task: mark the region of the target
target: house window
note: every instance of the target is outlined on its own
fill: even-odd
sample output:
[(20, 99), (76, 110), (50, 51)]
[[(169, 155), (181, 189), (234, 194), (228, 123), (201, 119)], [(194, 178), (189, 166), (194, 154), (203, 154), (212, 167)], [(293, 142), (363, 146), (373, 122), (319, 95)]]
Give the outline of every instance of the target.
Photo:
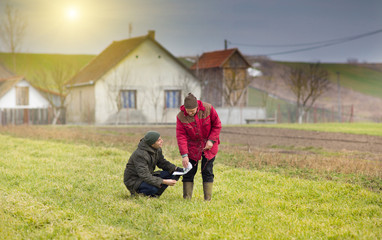
[(133, 108), (135, 109), (137, 105), (136, 104), (136, 90), (121, 90), (120, 94), (121, 98), (121, 107), (124, 108)]
[(166, 108), (178, 108), (180, 107), (181, 91), (179, 90), (165, 90), (165, 104)]
[(16, 87), (16, 105), (29, 105), (29, 87)]

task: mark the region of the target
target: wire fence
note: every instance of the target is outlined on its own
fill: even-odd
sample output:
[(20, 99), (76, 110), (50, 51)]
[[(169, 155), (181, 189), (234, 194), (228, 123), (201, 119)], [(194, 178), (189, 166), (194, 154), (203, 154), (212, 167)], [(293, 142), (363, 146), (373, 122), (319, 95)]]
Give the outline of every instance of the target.
[[(303, 116), (302, 123), (314, 123), (337, 122), (382, 122), (382, 114), (370, 114), (357, 110), (352, 103), (350, 104), (343, 104), (340, 106), (336, 104), (330, 106), (316, 104)], [(277, 123), (298, 123), (298, 112), (296, 103), (290, 100), (272, 95), (269, 94), (260, 89), (252, 87), (251, 86), (250, 91), (249, 106), (256, 107), (266, 108), (267, 118), (275, 118)]]
[[(327, 108), (314, 107), (309, 110), (304, 116), (302, 120), (303, 123), (314, 123), (337, 122), (347, 123), (356, 122), (382, 122), (382, 118), (375, 117), (365, 116), (358, 114), (353, 105), (342, 105), (341, 111), (334, 107), (329, 109)], [(298, 123), (298, 112), (296, 106), (285, 106), (285, 105), (281, 107), (279, 105), (277, 111), (275, 111), (274, 115), (277, 120), (277, 123)]]
[[(302, 121), (305, 123), (314, 123), (337, 122), (350, 122), (366, 120), (354, 115), (354, 109), (353, 105), (344, 106), (341, 107), (341, 112), (334, 108), (330, 109), (316, 107), (312, 107), (303, 117)], [(290, 105), (283, 105), (282, 108), (279, 104), (274, 114), (274, 117), (277, 121), (277, 123), (298, 123), (298, 111), (296, 106)]]

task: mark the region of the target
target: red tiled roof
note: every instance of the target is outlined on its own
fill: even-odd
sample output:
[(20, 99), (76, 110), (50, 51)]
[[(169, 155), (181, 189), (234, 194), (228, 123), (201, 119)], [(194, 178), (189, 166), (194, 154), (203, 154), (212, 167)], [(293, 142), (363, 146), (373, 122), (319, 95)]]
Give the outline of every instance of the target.
[(233, 48), (233, 49), (222, 50), (218, 51), (208, 52), (203, 53), (201, 57), (199, 58), (198, 62), (194, 64), (191, 68), (192, 70), (199, 69), (222, 67), (227, 60), (238, 50), (237, 48)]
[(133, 50), (149, 37), (148, 35), (146, 36), (133, 38), (120, 41), (115, 41), (96, 57), (70, 80), (70, 83), (74, 84), (89, 83), (93, 81), (96, 81), (102, 77), (105, 73), (111, 69), (117, 64)]

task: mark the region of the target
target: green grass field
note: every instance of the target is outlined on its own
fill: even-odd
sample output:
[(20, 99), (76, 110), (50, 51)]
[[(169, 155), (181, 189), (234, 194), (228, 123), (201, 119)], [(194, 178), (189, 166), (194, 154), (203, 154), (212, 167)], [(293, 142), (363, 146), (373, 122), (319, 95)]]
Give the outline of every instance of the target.
[[(182, 200), (182, 183), (169, 188), (160, 199), (153, 199), (142, 197), (130, 198), (122, 182), (124, 168), (130, 153), (123, 149), (92, 144), (84, 144), (14, 137), (0, 134), (0, 239), (7, 239), (380, 239), (382, 235), (382, 196), (380, 192), (372, 192), (358, 185), (322, 180), (309, 180), (252, 169), (238, 168), (222, 164), (228, 156), (222, 154), (215, 166), (215, 179), (213, 201), (204, 203), (200, 175), (196, 176), (194, 198), (190, 201)], [(180, 166), (180, 160), (168, 159)]]

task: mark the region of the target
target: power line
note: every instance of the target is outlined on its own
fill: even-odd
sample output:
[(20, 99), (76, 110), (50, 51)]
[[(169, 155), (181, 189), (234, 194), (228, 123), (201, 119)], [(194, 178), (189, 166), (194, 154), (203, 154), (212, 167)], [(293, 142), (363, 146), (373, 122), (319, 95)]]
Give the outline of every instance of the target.
[(355, 39), (367, 36), (376, 34), (382, 32), (382, 29), (381, 29), (370, 32), (361, 34), (354, 36), (347, 37), (329, 40), (322, 41), (316, 42), (304, 43), (292, 44), (272, 45), (254, 44), (234, 43), (228, 41), (230, 45), (231, 44), (252, 47), (294, 47), (311, 45), (324, 44), (331, 43), (339, 41), (346, 41)]
[(281, 44), (279, 45), (275, 44), (271, 45), (267, 44), (251, 44), (239, 43), (235, 43), (228, 41), (229, 44), (241, 46), (250, 47), (269, 48), (279, 48), (294, 47), (305, 46), (321, 44), (326, 43), (332, 42), (338, 40), (329, 40), (325, 41), (315, 42), (306, 43), (288, 44)]
[(304, 48), (285, 51), (272, 53), (268, 54), (262, 54), (267, 56), (278, 55), (286, 54), (305, 51), (321, 48), (333, 45), (339, 44), (350, 41), (369, 36), (377, 34), (382, 32), (382, 28), (377, 30), (373, 31), (348, 37), (341, 38), (323, 41), (306, 43), (293, 44), (275, 45), (250, 44), (233, 43), (229, 41), (228, 42), (229, 44), (241, 46), (252, 47), (260, 47), (264, 48), (279, 47), (293, 47), (312, 46), (310, 47)]

